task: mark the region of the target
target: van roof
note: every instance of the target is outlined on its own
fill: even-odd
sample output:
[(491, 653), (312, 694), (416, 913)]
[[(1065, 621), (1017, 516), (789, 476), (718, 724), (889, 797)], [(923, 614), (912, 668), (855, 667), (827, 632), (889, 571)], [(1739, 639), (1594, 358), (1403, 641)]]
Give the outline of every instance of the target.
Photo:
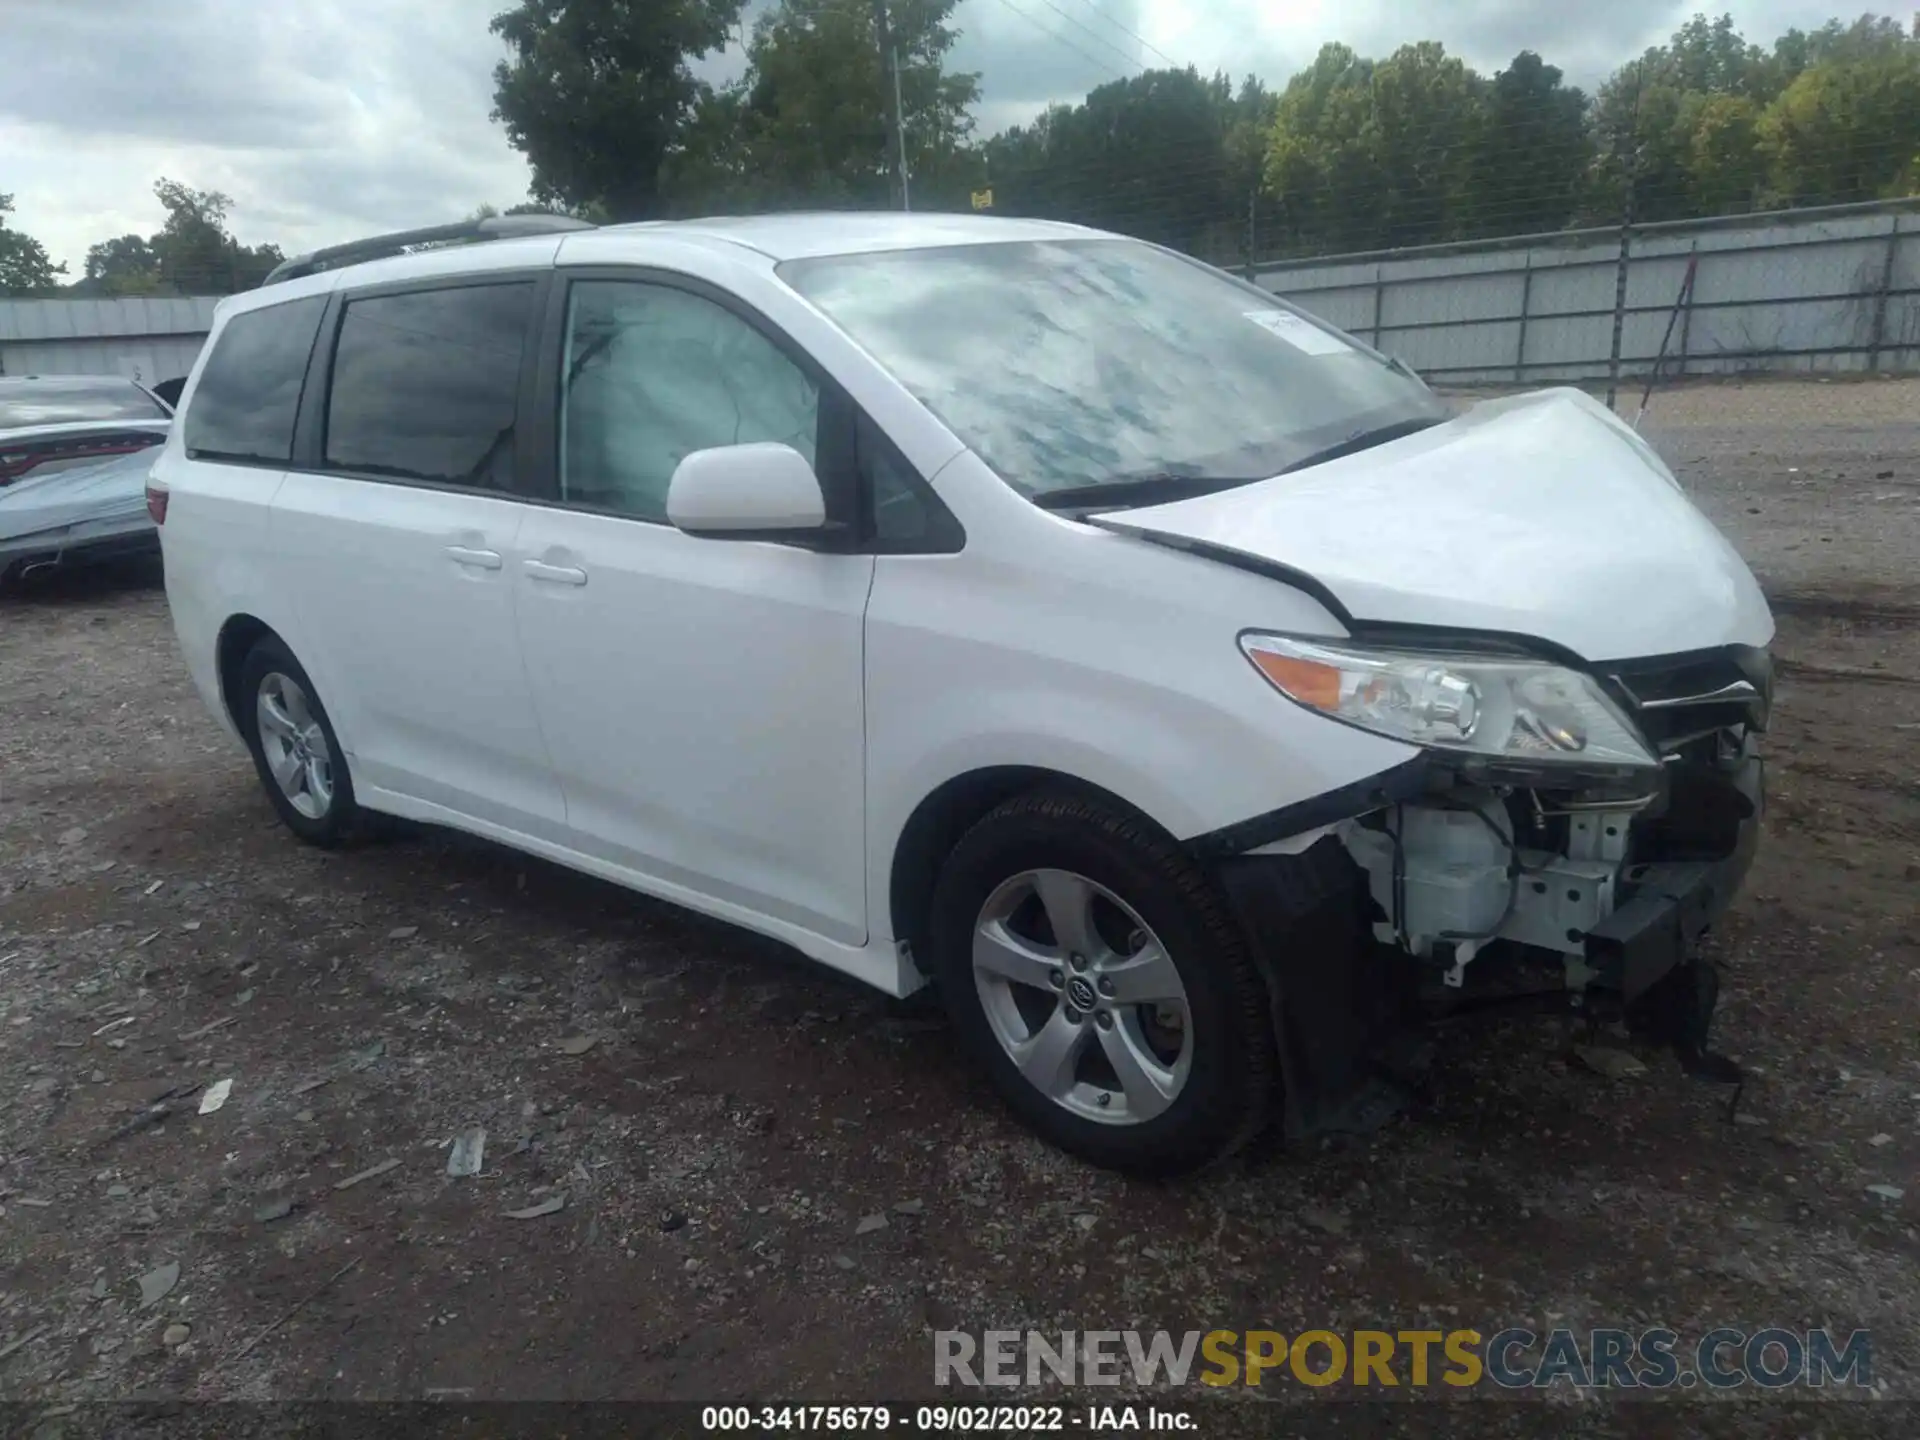
[[(633, 259), (645, 261), (650, 239), (756, 255), (764, 264), (831, 255), (1102, 236), (1103, 232), (1060, 222), (957, 213), (824, 211), (629, 223), (595, 227), (568, 217), (541, 215), (500, 217), (349, 242), (288, 260), (258, 289), (222, 298), (215, 313), (223, 315), (329, 292), (342, 283), (390, 282), (435, 275), (449, 276), (565, 261), (567, 249), (576, 244), (590, 248), (596, 260), (619, 262), (624, 239), (635, 241)], [(437, 243), (464, 239), (483, 243)]]
[(719, 240), (753, 249), (777, 261), (836, 254), (1090, 236), (1099, 233), (1080, 226), (1048, 221), (936, 212), (853, 212), (825, 211), (708, 218), (601, 227), (596, 234), (613, 237), (625, 232), (667, 232), (681, 238)]

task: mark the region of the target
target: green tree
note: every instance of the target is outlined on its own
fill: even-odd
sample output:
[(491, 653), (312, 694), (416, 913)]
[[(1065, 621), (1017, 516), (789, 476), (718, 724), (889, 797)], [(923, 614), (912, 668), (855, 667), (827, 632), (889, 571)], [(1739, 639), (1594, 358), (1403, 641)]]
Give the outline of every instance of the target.
[(753, 144), (751, 132), (759, 127), (749, 113), (743, 84), (704, 94), (677, 142), (664, 161), (661, 174), (662, 193), (670, 212), (680, 216), (749, 211), (770, 206), (782, 185), (778, 177), (764, 177), (758, 172), (759, 157), (766, 152)]
[(493, 18), (490, 29), (507, 43), (511, 57), (496, 66), (494, 119), (504, 124), (509, 140), (532, 164), (534, 198), (569, 207), (599, 204), (617, 221), (653, 218), (662, 212), (661, 171), (709, 88), (692, 74), (688, 60), (723, 49), (738, 22), (743, 0), (525, 0)]
[(1800, 72), (1759, 119), (1757, 130), (1768, 164), (1773, 200), (1790, 206), (1841, 203), (1914, 193), (1920, 174), (1920, 39), (1856, 59), (1823, 60)]
[(1523, 51), (1490, 81), (1485, 97), (1485, 117), (1462, 210), (1460, 229), (1476, 235), (1526, 234), (1557, 230), (1571, 223), (1577, 206), (1581, 181), (1591, 164), (1593, 147), (1584, 93), (1563, 83), (1562, 72), (1533, 52)]
[[(1259, 78), (1159, 69), (1114, 82), (975, 145), (969, 138), (977, 77), (947, 72), (957, 0), (888, 0), (898, 42), (915, 208), (965, 208), (968, 191), (991, 187), (999, 212), (1063, 218), (1142, 236), (1226, 263), (1290, 251), (1353, 250), (1618, 222), (1627, 212), (1641, 222), (1738, 212), (1759, 205), (1902, 193), (1920, 183), (1920, 124), (1912, 117), (1916, 35), (1876, 15), (1782, 35), (1769, 51), (1749, 42), (1728, 16), (1697, 15), (1610, 77), (1590, 100), (1541, 55), (1524, 51), (1489, 80), (1433, 42), (1412, 43), (1377, 61), (1331, 43), (1277, 93)], [(742, 0), (661, 0), (641, 26), (637, 0), (529, 0), (494, 23), (522, 58), (501, 71), (502, 96), (521, 69), (544, 75), (528, 113), (565, 138), (567, 163), (590, 153), (616, 97), (665, 94), (672, 103), (635, 150), (622, 129), (613, 164), (654, 183), (646, 205), (676, 212), (884, 203), (888, 193), (887, 74), (874, 39), (871, 0), (758, 0), (744, 79), (716, 94), (690, 80), (683, 59), (720, 39)], [(503, 99), (501, 117), (536, 164), (536, 193), (547, 199), (609, 194), (608, 185), (565, 180), (515, 126)], [(640, 61), (613, 43), (649, 38)], [(665, 68), (635, 79), (647, 56)]]
[(1766, 53), (1743, 38), (1726, 15), (1714, 20), (1696, 14), (1670, 38), (1615, 74), (1602, 88), (1595, 116), (1602, 158), (1592, 171), (1586, 207), (1590, 219), (1600, 223), (1619, 217), (1627, 203), (1626, 181), (1632, 175), (1632, 213), (1642, 221), (1741, 212), (1764, 204), (1809, 205), (1907, 192), (1920, 135), (1913, 99), (1919, 40), (1893, 21), (1869, 14), (1847, 24), (1835, 19), (1813, 31), (1789, 30)]
[[(871, 0), (782, 0), (759, 17), (747, 45), (747, 72), (737, 86), (704, 99), (667, 166), (671, 192), (678, 209), (885, 206), (889, 203), (893, 158), (887, 139), (893, 80), (879, 53)], [(959, 0), (890, 0), (890, 37), (900, 65), (900, 92), (910, 189), (917, 208), (965, 202), (971, 167), (967, 144), (973, 125), (969, 111), (978, 98), (978, 76), (946, 70), (946, 57), (957, 37), (950, 18)]]
[(1427, 41), (1401, 47), (1374, 69), (1371, 113), (1362, 131), (1385, 187), (1381, 199), (1382, 242), (1392, 246), (1415, 245), (1453, 238), (1463, 233), (1474, 155), (1481, 149), (1486, 126), (1485, 81), (1437, 42)]
[[(1223, 142), (1228, 164), (1229, 183), (1235, 191), (1242, 191), (1261, 182), (1268, 138), (1278, 110), (1279, 97), (1257, 76), (1247, 75), (1237, 91), (1224, 100), (1222, 120)], [(1216, 84), (1224, 88), (1224, 77), (1216, 77)]]
[(1749, 44), (1726, 15), (1713, 20), (1697, 14), (1680, 27), (1665, 45), (1653, 47), (1615, 73), (1599, 90), (1594, 117), (1599, 156), (1589, 178), (1585, 207), (1589, 221), (1603, 224), (1619, 219), (1628, 209), (1627, 185), (1631, 178), (1631, 213), (1638, 222), (1669, 220), (1750, 207), (1759, 161), (1753, 111), (1767, 103), (1778, 83), (1778, 67), (1757, 47)]
[(1310, 67), (1291, 78), (1278, 103), (1267, 154), (1266, 181), (1285, 209), (1288, 248), (1337, 250), (1366, 248), (1379, 242), (1380, 228), (1374, 202), (1381, 184), (1374, 151), (1363, 131), (1371, 113), (1374, 64), (1341, 43), (1323, 45)]
[(1364, 61), (1344, 45), (1326, 45), (1309, 69), (1294, 77), (1281, 97), (1268, 150), (1267, 181), (1285, 203), (1296, 244), (1343, 249), (1414, 245), (1452, 238), (1469, 228), (1471, 181), (1487, 128), (1487, 83), (1435, 41), (1402, 46), (1383, 62)]
[(1226, 76), (1204, 79), (1191, 67), (1152, 71), (1097, 87), (1079, 106), (1055, 106), (1029, 126), (1017, 128), (985, 146), (985, 165), (1000, 211), (1071, 220), (1134, 235), (1193, 252), (1214, 248), (1222, 241), (1237, 255), (1246, 200), (1234, 191), (1225, 143), (1234, 96)]
[(1738, 213), (1754, 208), (1764, 189), (1766, 164), (1759, 142), (1762, 107), (1747, 94), (1690, 95), (1681, 113), (1680, 127), (1691, 138), (1687, 163), (1690, 179), (1689, 203), (1693, 213), (1707, 215)]
[(66, 271), (65, 263), (53, 263), (41, 242), (7, 224), (6, 216), (15, 210), (12, 194), (0, 194), (0, 294), (20, 296), (36, 294), (56, 288)]
[(1632, 217), (1642, 222), (1683, 218), (1691, 213), (1691, 139), (1680, 123), (1689, 95), (1675, 80), (1663, 52), (1653, 51), (1618, 71), (1603, 84), (1597, 96), (1594, 117), (1596, 159), (1585, 189), (1583, 209), (1589, 223), (1603, 224), (1618, 221), (1631, 208)]
[(125, 234), (93, 245), (87, 253), (83, 279), (72, 288), (82, 293), (108, 295), (227, 294), (257, 287), (285, 256), (273, 244), (252, 247), (241, 244), (226, 228), (232, 199), (219, 191), (199, 190), (164, 177), (153, 186), (167, 219), (153, 235)]
[[(1231, 249), (1237, 251), (1246, 263), (1258, 261), (1277, 249), (1283, 237), (1284, 213), (1278, 198), (1265, 185), (1264, 174), (1267, 145), (1278, 112), (1279, 96), (1257, 77), (1248, 75), (1224, 108), (1223, 130), (1225, 200), (1230, 212), (1224, 224), (1236, 237)], [(1246, 234), (1237, 233), (1244, 220)]]
[(129, 233), (94, 245), (88, 251), (84, 266), (84, 276), (89, 289), (110, 295), (144, 295), (160, 293), (163, 287), (160, 275), (160, 262), (151, 242), (138, 234)]
[(226, 222), (233, 200), (223, 192), (197, 189), (164, 177), (153, 188), (167, 216), (163, 226), (149, 241), (162, 287), (180, 294), (224, 294), (256, 288), (284, 257), (276, 246), (246, 247), (228, 232)]
[(1055, 103), (1025, 125), (1015, 125), (985, 141), (979, 148), (982, 184), (992, 189), (995, 209), (1001, 213), (1063, 219), (1058, 201), (1051, 195), (1056, 153), (1051, 141), (1057, 123), (1072, 107)]
[(1683, 24), (1660, 51), (1659, 65), (1667, 82), (1681, 91), (1714, 95), (1742, 95), (1765, 101), (1772, 84), (1763, 52), (1744, 38), (1735, 26), (1731, 16), (1724, 14), (1710, 21), (1704, 14), (1696, 14)]
[(1777, 39), (1766, 67), (1769, 79), (1768, 99), (1784, 90), (1805, 70), (1823, 62), (1859, 62), (1888, 56), (1920, 37), (1920, 28), (1910, 34), (1897, 20), (1866, 13), (1849, 24), (1835, 19), (1809, 33), (1794, 27)]
[(220, 191), (198, 190), (164, 177), (153, 188), (166, 214), (165, 223), (150, 241), (162, 282), (177, 293), (214, 293), (219, 290), (242, 288), (231, 283), (234, 243), (225, 226), (232, 199)]

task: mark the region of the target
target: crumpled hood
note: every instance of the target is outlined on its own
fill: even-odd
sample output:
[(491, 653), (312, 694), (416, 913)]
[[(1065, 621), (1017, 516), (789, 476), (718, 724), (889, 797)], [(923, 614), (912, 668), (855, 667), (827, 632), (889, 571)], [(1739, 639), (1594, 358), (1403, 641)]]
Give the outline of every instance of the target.
[(1217, 494), (1097, 517), (1103, 526), (1282, 564), (1316, 579), (1357, 620), (1519, 634), (1554, 642), (1591, 661), (1669, 654), (1736, 643), (1765, 646), (1773, 634), (1773, 618), (1749, 569), (1725, 539), (1689, 501), (1650, 447), (1602, 405), (1576, 390), (1556, 389), (1487, 402), (1442, 425), (1350, 456)]
[(48, 531), (108, 521), (121, 521), (145, 510), (145, 485), (150, 472), (161, 451), (156, 447), (107, 459), (97, 464), (28, 477), (0, 490), (0, 541), (20, 538)]

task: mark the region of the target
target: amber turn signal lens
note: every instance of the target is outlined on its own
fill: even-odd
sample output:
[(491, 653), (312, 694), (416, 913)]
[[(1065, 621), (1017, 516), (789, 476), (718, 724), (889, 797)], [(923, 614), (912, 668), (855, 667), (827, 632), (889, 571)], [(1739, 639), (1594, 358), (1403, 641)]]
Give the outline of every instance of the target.
[(1340, 702), (1341, 671), (1334, 667), (1249, 646), (1247, 656), (1278, 689), (1298, 702), (1329, 712), (1337, 710)]

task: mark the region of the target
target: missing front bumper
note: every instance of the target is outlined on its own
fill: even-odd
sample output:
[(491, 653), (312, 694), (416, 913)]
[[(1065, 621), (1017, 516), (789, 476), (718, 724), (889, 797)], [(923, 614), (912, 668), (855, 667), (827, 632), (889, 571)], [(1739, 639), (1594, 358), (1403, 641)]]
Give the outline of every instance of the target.
[(1517, 1002), (1550, 1001), (1595, 1015), (1617, 1004), (1651, 1037), (1673, 1046), (1691, 1071), (1727, 1079), (1707, 1066), (1706, 1037), (1718, 992), (1718, 973), (1697, 955), (1700, 938), (1728, 907), (1754, 859), (1764, 799), (1762, 762), (1751, 756), (1724, 774), (1723, 783), (1738, 792), (1740, 814), (1710, 836), (1696, 826), (1691, 839), (1723, 852), (1718, 859), (1653, 859), (1623, 869), (1618, 903), (1584, 935), (1581, 955), (1509, 944), (1501, 952), (1532, 956), (1559, 972), (1563, 961), (1587, 972), (1580, 990), (1555, 992), (1524, 988), (1493, 994), (1450, 991), (1442, 1008), (1433, 1010), (1430, 986), (1441, 967), (1374, 939), (1381, 912), (1367, 871), (1334, 834), (1292, 854), (1242, 854), (1213, 860), (1212, 867), (1268, 984), (1284, 1085), (1284, 1129), (1288, 1138), (1371, 1130), (1410, 1101), (1421, 1063), (1427, 1019), (1466, 1008), (1497, 1010)]
[(1633, 888), (1586, 937), (1587, 960), (1599, 985), (1617, 992), (1631, 1005), (1691, 956), (1701, 936), (1727, 909), (1749, 870), (1756, 852), (1764, 805), (1764, 772), (1761, 760), (1753, 756), (1730, 775), (1731, 784), (1747, 802), (1748, 813), (1738, 820), (1732, 852), (1721, 859), (1706, 861), (1670, 861), (1635, 867), (1627, 872)]

